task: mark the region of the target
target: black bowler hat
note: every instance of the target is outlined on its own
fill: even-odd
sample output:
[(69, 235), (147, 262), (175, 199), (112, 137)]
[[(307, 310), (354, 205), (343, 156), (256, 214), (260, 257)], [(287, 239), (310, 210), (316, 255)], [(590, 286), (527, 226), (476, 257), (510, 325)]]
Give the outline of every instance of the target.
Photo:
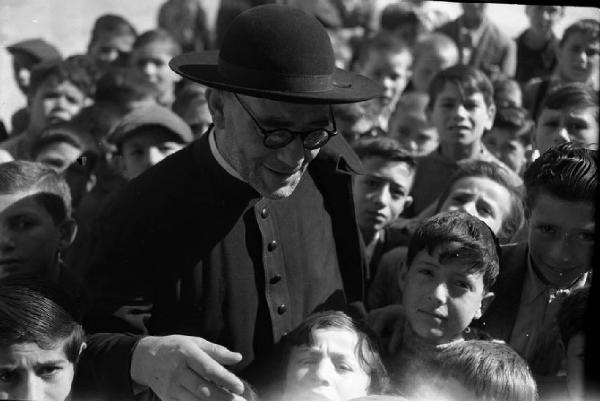
[(325, 29), (317, 19), (298, 9), (282, 5), (271, 4), (251, 8), (234, 19), (225, 35), (220, 51), (210, 51), (186, 53), (173, 58), (169, 64), (175, 72), (191, 80), (207, 86), (256, 97), (299, 103), (352, 103), (380, 96), (382, 89), (380, 85), (363, 76), (336, 68), (331, 42)]

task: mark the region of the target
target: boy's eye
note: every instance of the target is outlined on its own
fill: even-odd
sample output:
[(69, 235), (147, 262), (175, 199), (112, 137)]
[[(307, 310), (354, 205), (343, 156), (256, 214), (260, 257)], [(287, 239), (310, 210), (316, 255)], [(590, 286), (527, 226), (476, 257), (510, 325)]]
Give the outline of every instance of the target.
[(482, 216), (492, 216), (493, 218), (493, 212), (492, 208), (486, 205), (480, 205), (478, 206), (478, 210)]
[(401, 189), (391, 190), (392, 198), (395, 200), (397, 200), (406, 196), (405, 192)]
[(0, 382), (5, 383), (9, 383), (14, 381), (17, 375), (16, 372), (12, 371), (0, 371)]
[(583, 232), (578, 234), (577, 238), (582, 241), (589, 242), (594, 242), (595, 240), (595, 236), (593, 232)]
[(467, 110), (473, 110), (477, 108), (478, 106), (479, 105), (475, 102), (466, 102), (465, 101), (464, 106)]
[(550, 225), (540, 225), (536, 227), (539, 232), (545, 235), (555, 235), (557, 232), (556, 228)]
[(11, 221), (10, 225), (13, 229), (18, 230), (26, 230), (36, 225), (37, 221), (31, 218), (25, 217), (19, 217)]
[(467, 281), (463, 280), (459, 280), (455, 282), (455, 285), (460, 288), (464, 289), (471, 290), (471, 286)]
[(62, 367), (58, 366), (46, 366), (41, 368), (40, 368), (37, 373), (41, 376), (47, 379), (51, 378), (57, 374), (61, 369), (62, 371)]
[(336, 369), (346, 372), (350, 372), (354, 370), (352, 368), (349, 364), (345, 363), (341, 362), (343, 363), (337, 363), (336, 365)]
[(433, 277), (434, 274), (433, 273), (431, 269), (423, 268), (421, 269), (419, 269), (418, 272), (420, 274), (427, 277)]

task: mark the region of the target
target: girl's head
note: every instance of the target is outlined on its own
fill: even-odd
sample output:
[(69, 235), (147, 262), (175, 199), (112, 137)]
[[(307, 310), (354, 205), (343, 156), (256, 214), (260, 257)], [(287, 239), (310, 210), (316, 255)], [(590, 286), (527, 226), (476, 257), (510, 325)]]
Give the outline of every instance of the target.
[(478, 218), (487, 224), (502, 243), (508, 242), (522, 226), (524, 221), (524, 211), (522, 189), (522, 181), (517, 174), (494, 163), (478, 160), (467, 160), (459, 162), (459, 168), (451, 179), (450, 184), (439, 200), (436, 213), (455, 210), (462, 210)]
[(367, 328), (361, 323), (338, 311), (328, 311), (311, 315), (286, 337), (287, 361), (285, 384), (285, 399), (292, 400), (314, 400), (312, 399), (339, 401), (348, 400), (370, 394), (382, 393), (387, 384), (387, 373), (380, 357), (377, 345)]
[(30, 273), (38, 275), (52, 275), (57, 264), (59, 253), (67, 249), (74, 239), (78, 227), (71, 217), (71, 198), (69, 187), (64, 178), (51, 168), (39, 163), (18, 161), (0, 164), (0, 278), (18, 273)]

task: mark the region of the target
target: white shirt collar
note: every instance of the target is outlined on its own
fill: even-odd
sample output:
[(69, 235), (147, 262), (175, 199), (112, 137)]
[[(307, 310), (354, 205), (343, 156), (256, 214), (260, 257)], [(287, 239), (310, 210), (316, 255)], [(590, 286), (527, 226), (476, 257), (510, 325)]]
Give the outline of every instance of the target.
[(215, 133), (214, 128), (208, 133), (209, 139), (208, 137), (210, 150), (213, 156), (216, 160), (219, 165), (228, 173), (242, 182), (246, 182), (234, 168), (234, 167), (229, 164), (223, 157), (219, 151), (216, 144)]

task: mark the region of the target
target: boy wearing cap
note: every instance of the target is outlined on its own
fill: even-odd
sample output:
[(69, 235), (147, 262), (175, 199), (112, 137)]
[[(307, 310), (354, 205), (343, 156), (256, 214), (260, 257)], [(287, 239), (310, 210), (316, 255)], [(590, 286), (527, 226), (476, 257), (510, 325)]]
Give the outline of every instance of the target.
[(135, 109), (125, 116), (107, 139), (117, 147), (117, 164), (124, 178), (128, 180), (133, 179), (168, 156), (176, 152), (193, 140), (193, 135), (188, 125), (178, 116), (170, 110), (164, 107), (156, 105), (151, 105)]
[[(28, 94), (28, 89), (31, 77), (31, 70), (37, 65), (42, 62), (52, 60), (60, 60), (62, 57), (60, 53), (54, 46), (40, 38), (34, 38), (21, 41), (6, 47), (12, 57), (14, 78), (20, 90), (27, 98)], [(26, 129), (29, 118), (29, 113), (26, 107), (16, 111), (11, 118), (12, 133), (19, 133)]]

